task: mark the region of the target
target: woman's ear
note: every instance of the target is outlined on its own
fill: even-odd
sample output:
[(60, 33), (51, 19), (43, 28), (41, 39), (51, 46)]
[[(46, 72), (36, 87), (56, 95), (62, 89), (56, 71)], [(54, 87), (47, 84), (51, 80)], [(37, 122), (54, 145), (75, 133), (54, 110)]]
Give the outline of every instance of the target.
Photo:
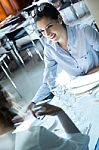
[(63, 20), (61, 16), (61, 15), (58, 15), (58, 21), (61, 25)]

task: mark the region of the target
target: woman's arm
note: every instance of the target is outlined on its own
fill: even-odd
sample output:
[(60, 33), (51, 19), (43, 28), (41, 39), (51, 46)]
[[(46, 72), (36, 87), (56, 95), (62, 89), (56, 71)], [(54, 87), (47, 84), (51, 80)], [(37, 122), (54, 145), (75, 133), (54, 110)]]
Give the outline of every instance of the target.
[[(51, 47), (46, 45), (45, 44), (44, 51), (44, 62), (45, 66), (43, 74), (43, 83), (42, 84), (36, 93), (32, 101), (35, 102), (42, 101), (42, 100), (47, 98), (45, 97), (48, 97), (51, 93), (50, 89), (48, 85), (48, 79), (50, 74), (50, 72), (53, 77), (53, 87), (55, 82), (54, 80), (56, 76), (57, 68), (57, 63), (56, 62), (52, 57), (51, 51)], [(52, 82), (51, 83), (52, 85)]]
[(69, 117), (62, 109), (56, 106), (45, 103), (45, 104), (42, 105), (42, 109), (37, 111), (35, 111), (36, 116), (47, 115), (57, 115), (66, 133), (71, 133), (69, 134), (76, 133), (80, 133), (79, 129), (78, 129)]
[(99, 52), (99, 32), (94, 29), (94, 28), (90, 26), (86, 26), (84, 30), (85, 35), (88, 42), (93, 48), (94, 50)]
[(79, 130), (69, 117), (62, 109), (57, 115), (66, 133), (72, 134), (73, 133), (80, 133), (80, 131)]
[(99, 66), (98, 66), (94, 68), (87, 72), (89, 73), (86, 74), (91, 74), (96, 72), (99, 71)]

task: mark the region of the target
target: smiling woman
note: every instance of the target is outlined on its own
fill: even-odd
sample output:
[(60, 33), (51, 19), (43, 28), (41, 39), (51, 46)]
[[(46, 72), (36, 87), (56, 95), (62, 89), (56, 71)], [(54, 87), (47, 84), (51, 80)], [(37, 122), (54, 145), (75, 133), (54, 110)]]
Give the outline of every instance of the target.
[[(51, 83), (48, 82), (48, 78), (50, 77), (50, 74), (52, 74), (54, 80), (56, 78), (57, 74), (57, 67), (59, 66), (63, 69), (72, 77), (82, 76), (87, 74), (94, 69), (94, 71), (97, 71), (96, 67), (99, 68), (99, 33), (95, 29), (88, 25), (82, 26), (78, 25), (72, 26), (70, 26), (64, 23), (63, 19), (59, 12), (52, 4), (48, 3), (41, 3), (38, 7), (37, 4), (34, 8), (34, 19), (37, 26), (38, 30), (40, 30), (46, 40), (44, 47), (44, 59), (45, 65), (43, 83), (37, 92), (32, 101), (37, 102), (42, 100), (46, 98), (51, 92), (49, 86)], [(55, 87), (55, 85), (52, 86)]]

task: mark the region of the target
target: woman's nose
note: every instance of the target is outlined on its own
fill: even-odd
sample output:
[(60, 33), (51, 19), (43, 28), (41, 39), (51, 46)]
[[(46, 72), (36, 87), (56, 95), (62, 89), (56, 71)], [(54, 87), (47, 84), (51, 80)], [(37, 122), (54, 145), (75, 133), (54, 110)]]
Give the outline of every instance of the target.
[(44, 34), (47, 38), (50, 34), (50, 31), (46, 29), (44, 32)]

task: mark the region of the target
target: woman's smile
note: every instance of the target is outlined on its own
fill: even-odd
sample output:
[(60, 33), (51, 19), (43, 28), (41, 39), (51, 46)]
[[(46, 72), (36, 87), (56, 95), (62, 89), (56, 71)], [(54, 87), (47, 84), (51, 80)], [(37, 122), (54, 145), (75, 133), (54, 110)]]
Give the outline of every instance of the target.
[(56, 34), (50, 34), (52, 35), (47, 38), (50, 38), (51, 40), (54, 39), (56, 36)]

